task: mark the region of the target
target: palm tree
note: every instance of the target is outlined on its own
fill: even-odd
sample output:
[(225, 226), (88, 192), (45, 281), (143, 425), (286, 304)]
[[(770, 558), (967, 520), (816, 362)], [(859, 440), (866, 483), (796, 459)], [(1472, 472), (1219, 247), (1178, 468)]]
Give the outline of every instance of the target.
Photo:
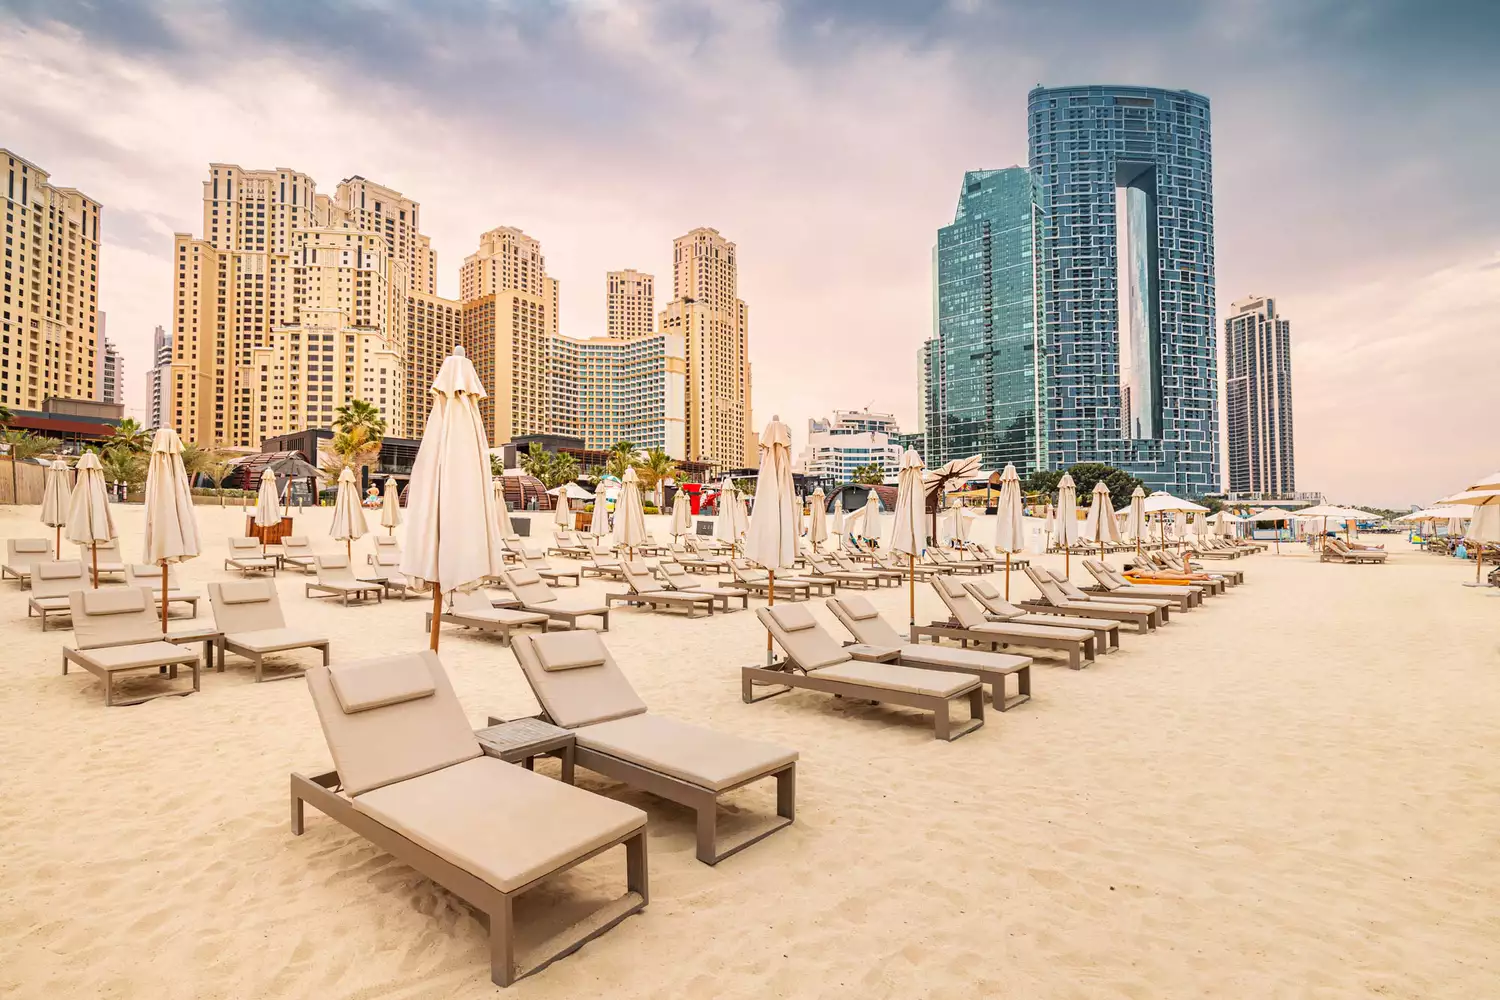
[(100, 459), (107, 480), (125, 483), (127, 492), (144, 484), (147, 470), (147, 462), (141, 454), (122, 443), (105, 449), (100, 452)]
[(879, 485), (883, 483), (885, 478), (883, 470), (878, 464), (871, 463), (857, 467), (852, 471), (851, 478), (853, 483), (864, 485)]
[(149, 447), (150, 435), (148, 431), (133, 418), (123, 418), (115, 429), (114, 433), (107, 443), (109, 448), (123, 448), (131, 453), (139, 453), (144, 451)]
[(639, 460), (636, 465), (643, 487), (656, 495), (662, 482), (675, 480), (678, 473), (677, 463), (661, 448), (653, 447), (647, 451), (643, 459)]
[(213, 455), (194, 443), (187, 442), (182, 445), (181, 459), (191, 487), (197, 476), (205, 471), (207, 466), (213, 460)]
[(352, 432), (359, 429), (365, 430), (365, 440), (378, 444), (386, 432), (387, 424), (377, 407), (366, 401), (359, 399), (351, 399), (335, 411), (334, 426), (337, 431)]
[(18, 467), (19, 463), (54, 450), (58, 443), (52, 439), (32, 434), (23, 430), (7, 429), (0, 437), (0, 441), (8, 445), (12, 471), (12, 503), (19, 503), (18, 478)]
[(549, 490), (573, 481), (579, 477), (579, 468), (577, 460), (573, 455), (565, 453), (558, 453), (554, 456), (543, 482)]
[(527, 450), (519, 456), (519, 463), (522, 470), (527, 474), (545, 483), (548, 477), (548, 470), (553, 461), (554, 456), (545, 450), (539, 442), (531, 442)]
[(0, 405), (0, 427), (8, 426), (13, 418), (13, 415), (7, 406)]
[(231, 462), (226, 454), (221, 452), (208, 452), (204, 454), (209, 458), (199, 470), (211, 482), (217, 491), (221, 506), (224, 506), (223, 484), (236, 468), (235, 464)]
[(604, 467), (604, 472), (617, 478), (623, 478), (625, 471), (635, 463), (637, 447), (633, 442), (623, 440), (618, 442), (609, 449)]

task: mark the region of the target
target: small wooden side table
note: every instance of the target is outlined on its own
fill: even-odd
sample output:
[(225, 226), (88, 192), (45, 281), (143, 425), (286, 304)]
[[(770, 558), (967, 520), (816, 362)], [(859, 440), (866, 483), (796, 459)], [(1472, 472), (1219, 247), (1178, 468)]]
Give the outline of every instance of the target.
[(537, 718), (526, 717), (506, 722), (495, 717), (488, 717), (489, 727), (475, 732), (485, 754), (512, 763), (520, 763), (529, 770), (534, 770), (534, 759), (539, 756), (557, 756), (562, 762), (561, 781), (573, 785), (576, 741), (573, 732), (553, 725)]
[(899, 658), (901, 652), (898, 648), (855, 643), (850, 643), (843, 646), (843, 651), (850, 655), (855, 660), (874, 662), (892, 662)]
[[(163, 638), (168, 642), (175, 644), (185, 644), (195, 642), (203, 642), (204, 670), (209, 671), (216, 670), (223, 673), (223, 653), (218, 648), (224, 633), (211, 628), (200, 628), (179, 632), (168, 632)], [(217, 666), (215, 666), (216, 650), (218, 651)]]

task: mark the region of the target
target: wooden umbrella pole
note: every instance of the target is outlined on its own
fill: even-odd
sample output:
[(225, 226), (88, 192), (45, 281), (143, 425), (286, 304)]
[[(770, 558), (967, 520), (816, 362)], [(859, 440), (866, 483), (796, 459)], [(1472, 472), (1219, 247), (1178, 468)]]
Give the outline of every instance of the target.
[(1482, 567), (1483, 557), (1483, 541), (1476, 543), (1476, 586), (1481, 584)]
[(440, 585), (437, 581), (433, 581), (432, 585), (434, 593), (430, 637), (430, 647), (435, 653), (439, 647), (439, 638), (442, 592)]
[(1070, 578), (1070, 542), (1065, 542), (1065, 578)]
[(1010, 562), (1011, 554), (1007, 548), (1005, 555), (1005, 599), (1009, 601)]
[[(768, 606), (774, 606), (775, 589), (774, 591), (775, 580), (774, 569), (768, 569)], [(767, 630), (766, 640), (767, 654), (767, 664), (772, 663), (774, 658), (771, 632)]]
[(915, 555), (909, 552), (909, 637), (912, 642), (916, 642), (914, 605), (915, 599)]
[(162, 625), (164, 636), (168, 630), (168, 563), (164, 558), (161, 562), (161, 601)]
[(98, 589), (99, 585), (97, 563), (97, 541), (91, 541), (92, 584), (94, 589)]
[(346, 537), (346, 560), (349, 561), (352, 568), (352, 539)]
[(54, 551), (54, 559), (61, 559), (61, 550), (60, 546), (61, 540), (61, 524), (56, 526), (56, 539)]

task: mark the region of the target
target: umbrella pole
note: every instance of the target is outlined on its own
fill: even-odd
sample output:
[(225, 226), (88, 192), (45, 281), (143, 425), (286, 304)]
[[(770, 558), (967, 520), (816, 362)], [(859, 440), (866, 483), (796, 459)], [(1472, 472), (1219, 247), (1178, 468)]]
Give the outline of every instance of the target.
[(1475, 586), (1481, 585), (1481, 580), (1483, 557), (1483, 542), (1478, 542), (1476, 549), (1476, 577)]
[(915, 599), (915, 555), (909, 552), (909, 636), (911, 641), (916, 642), (914, 605)]
[[(774, 606), (774, 601), (775, 593), (774, 588), (775, 582), (774, 569), (768, 569), (768, 606)], [(767, 630), (767, 665), (773, 663), (774, 659), (772, 643), (772, 636), (769, 630)]]
[(1070, 542), (1065, 542), (1065, 578), (1070, 578)]
[(1011, 552), (1007, 549), (1005, 556), (1005, 597), (1008, 602), (1009, 599), (1010, 563)]
[(163, 634), (167, 634), (168, 628), (168, 563), (165, 559), (161, 561), (161, 605)]
[(349, 561), (352, 567), (352, 539), (346, 538), (346, 560)]
[(97, 542), (91, 542), (92, 586), (97, 590), (99, 585), (97, 563)]
[(61, 559), (60, 539), (61, 531), (61, 524), (56, 526), (56, 540), (54, 550), (54, 559)]
[(441, 587), (437, 581), (433, 581), (432, 585), (434, 594), (431, 620), (430, 647), (434, 652), (438, 651), (442, 594)]

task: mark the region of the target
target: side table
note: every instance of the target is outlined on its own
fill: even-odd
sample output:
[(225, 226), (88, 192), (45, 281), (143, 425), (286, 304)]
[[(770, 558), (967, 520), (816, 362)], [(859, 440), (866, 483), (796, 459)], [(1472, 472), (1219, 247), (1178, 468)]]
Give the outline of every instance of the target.
[[(163, 638), (168, 642), (175, 644), (185, 644), (195, 642), (203, 642), (204, 670), (209, 671), (215, 670), (215, 654), (224, 633), (211, 628), (202, 628), (179, 632), (169, 632)], [(223, 654), (221, 649), (218, 653), (218, 673), (223, 671)]]
[(525, 717), (507, 722), (494, 717), (488, 717), (489, 727), (475, 732), (485, 754), (512, 763), (520, 763), (529, 770), (534, 770), (534, 758), (541, 756), (557, 756), (562, 762), (561, 781), (573, 785), (576, 741), (573, 732), (553, 725), (537, 718)]
[(892, 662), (899, 658), (901, 652), (898, 648), (855, 643), (850, 643), (843, 646), (843, 651), (856, 660), (875, 662)]

